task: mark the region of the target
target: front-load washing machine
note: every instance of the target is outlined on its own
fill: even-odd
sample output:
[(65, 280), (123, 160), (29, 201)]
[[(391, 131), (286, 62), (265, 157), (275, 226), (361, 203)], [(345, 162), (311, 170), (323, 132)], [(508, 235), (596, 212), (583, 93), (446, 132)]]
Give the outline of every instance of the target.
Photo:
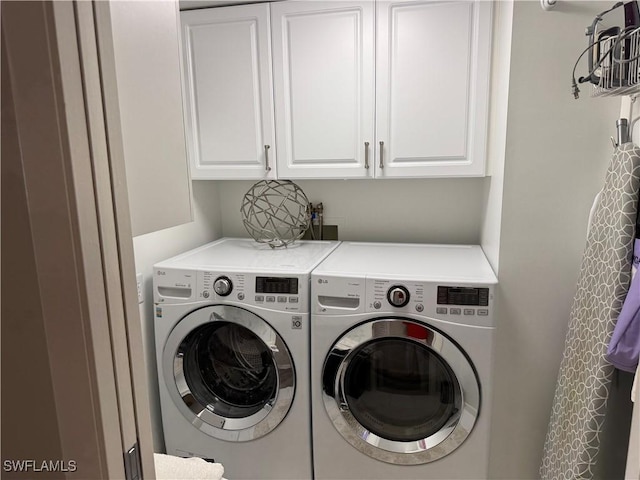
[(166, 451), (170, 455), (203, 457), (222, 463), (229, 479), (312, 479), (309, 385), (309, 280), (311, 270), (340, 243), (336, 242), (297, 242), (285, 249), (274, 249), (247, 239), (223, 239), (154, 265), (155, 334), (161, 410)]
[(494, 288), (498, 280), (479, 246), (353, 243), (343, 242), (312, 274), (312, 349), (311, 375), (314, 464), (315, 479), (438, 479), (487, 478), (492, 348), (494, 332)]

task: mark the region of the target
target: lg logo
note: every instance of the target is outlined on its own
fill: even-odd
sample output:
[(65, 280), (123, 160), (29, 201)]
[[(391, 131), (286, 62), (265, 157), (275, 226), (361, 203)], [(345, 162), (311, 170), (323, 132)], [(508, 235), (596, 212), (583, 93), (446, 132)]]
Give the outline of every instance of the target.
[(318, 282), (318, 284), (327, 284), (328, 282), (328, 280), (324, 279), (320, 279), (319, 277)]

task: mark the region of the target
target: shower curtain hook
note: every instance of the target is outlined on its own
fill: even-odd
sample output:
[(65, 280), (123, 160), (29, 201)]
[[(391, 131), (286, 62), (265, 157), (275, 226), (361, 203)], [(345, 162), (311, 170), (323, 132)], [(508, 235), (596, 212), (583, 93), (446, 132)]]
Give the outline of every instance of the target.
[(614, 139), (614, 136), (610, 137), (614, 149), (625, 143), (630, 142), (630, 131), (627, 118), (621, 118), (616, 121), (617, 139)]
[(617, 139), (617, 147), (625, 143), (629, 142), (629, 129), (628, 120), (625, 118), (621, 118), (616, 121)]

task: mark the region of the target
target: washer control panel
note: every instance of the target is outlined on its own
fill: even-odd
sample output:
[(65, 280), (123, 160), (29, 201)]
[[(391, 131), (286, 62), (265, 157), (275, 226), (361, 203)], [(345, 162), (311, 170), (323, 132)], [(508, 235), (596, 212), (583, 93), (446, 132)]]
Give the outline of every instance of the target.
[(217, 301), (232, 302), (239, 302), (246, 305), (253, 305), (280, 311), (306, 312), (308, 299), (308, 279), (304, 276), (288, 276), (260, 275), (253, 273), (198, 271), (197, 275), (198, 279), (198, 288), (196, 300), (213, 302)]
[(387, 300), (392, 306), (400, 308), (408, 304), (410, 299), (410, 294), (406, 287), (400, 285), (396, 285), (388, 289), (387, 296)]
[(233, 285), (231, 281), (228, 277), (224, 276), (219, 276), (214, 282), (213, 289), (217, 295), (222, 296), (227, 296), (231, 293), (233, 289)]
[(195, 301), (197, 294), (197, 285), (196, 272), (190, 270), (170, 268), (154, 268), (154, 276), (153, 280), (154, 290), (154, 302), (158, 304), (166, 302), (174, 303), (189, 303)]

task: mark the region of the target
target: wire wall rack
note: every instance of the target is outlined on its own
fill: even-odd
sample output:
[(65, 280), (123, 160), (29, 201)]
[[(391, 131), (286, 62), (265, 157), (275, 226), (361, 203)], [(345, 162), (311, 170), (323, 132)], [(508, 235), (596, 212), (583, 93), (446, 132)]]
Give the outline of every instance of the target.
[(624, 30), (619, 34), (601, 38), (592, 45), (592, 53), (594, 60), (594, 67), (590, 76), (590, 83), (592, 84), (591, 95), (595, 97), (634, 95), (640, 93), (640, 27), (628, 31)]

